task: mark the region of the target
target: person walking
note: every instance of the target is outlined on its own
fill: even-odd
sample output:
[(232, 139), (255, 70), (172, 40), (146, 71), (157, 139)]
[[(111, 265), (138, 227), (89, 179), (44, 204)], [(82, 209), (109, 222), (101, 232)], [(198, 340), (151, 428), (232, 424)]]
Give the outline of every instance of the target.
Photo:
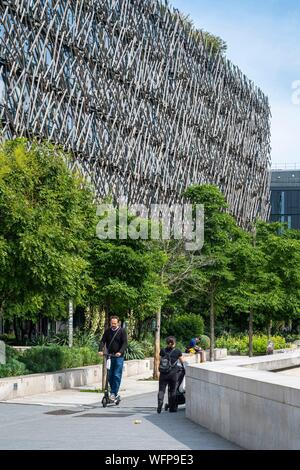
[(99, 353), (102, 357), (104, 346), (106, 347), (107, 354), (111, 355), (111, 362), (108, 379), (111, 391), (110, 398), (113, 402), (117, 398), (121, 382), (124, 362), (124, 354), (127, 348), (128, 343), (126, 329), (119, 327), (119, 317), (113, 315), (110, 319), (110, 328), (106, 329), (100, 342), (99, 347)]
[(166, 388), (168, 385), (169, 403), (169, 412), (177, 412), (176, 399), (176, 391), (178, 375), (178, 368), (177, 364), (179, 360), (183, 364), (184, 361), (181, 350), (176, 348), (176, 338), (172, 336), (167, 338), (167, 347), (160, 350), (160, 364), (159, 368), (160, 372), (159, 381), (158, 403), (157, 412), (161, 414)]

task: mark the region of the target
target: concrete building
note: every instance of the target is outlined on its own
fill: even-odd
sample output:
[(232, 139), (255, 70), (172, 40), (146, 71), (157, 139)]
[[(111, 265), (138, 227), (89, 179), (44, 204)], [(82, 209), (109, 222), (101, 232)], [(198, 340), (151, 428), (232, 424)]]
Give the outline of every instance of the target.
[(267, 220), (269, 212), (270, 112), (268, 97), (219, 51), (215, 51), (207, 38), (199, 31), (193, 30), (177, 11), (156, 0), (91, 0), (87, 2), (80, 0), (7, 0), (0, 3), (0, 133), (5, 139), (20, 136), (49, 140), (60, 145), (73, 154), (76, 162), (91, 178), (99, 197), (112, 196), (114, 200), (140, 204), (163, 203), (170, 205), (182, 201), (182, 195), (186, 188), (194, 184), (208, 183), (217, 185), (225, 194), (230, 210), (241, 226), (247, 226), (257, 217)]

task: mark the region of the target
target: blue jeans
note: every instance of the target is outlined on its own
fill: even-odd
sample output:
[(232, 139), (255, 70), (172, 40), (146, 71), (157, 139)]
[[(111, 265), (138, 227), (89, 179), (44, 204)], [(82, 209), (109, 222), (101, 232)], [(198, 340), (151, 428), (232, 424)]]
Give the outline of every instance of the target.
[(111, 364), (109, 372), (109, 382), (112, 395), (113, 394), (117, 396), (118, 394), (122, 376), (124, 357), (111, 357)]

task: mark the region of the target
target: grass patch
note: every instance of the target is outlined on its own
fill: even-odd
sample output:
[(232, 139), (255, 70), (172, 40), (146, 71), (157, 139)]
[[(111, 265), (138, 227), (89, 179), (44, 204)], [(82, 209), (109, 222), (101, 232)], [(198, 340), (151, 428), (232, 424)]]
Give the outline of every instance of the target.
[(85, 393), (102, 393), (105, 391), (101, 389), (82, 389), (84, 390), (80, 390), (80, 392)]

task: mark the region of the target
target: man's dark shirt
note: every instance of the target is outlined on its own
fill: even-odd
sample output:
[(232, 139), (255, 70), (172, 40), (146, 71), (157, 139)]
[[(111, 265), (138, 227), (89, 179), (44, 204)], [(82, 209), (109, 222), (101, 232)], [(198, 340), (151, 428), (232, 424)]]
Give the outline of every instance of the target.
[[(109, 348), (107, 352), (110, 354), (115, 354), (119, 352), (123, 356), (128, 344), (127, 338), (127, 334), (125, 329), (119, 327), (118, 330), (112, 330), (112, 328), (108, 328), (104, 333), (99, 346), (99, 351), (103, 350), (104, 345)], [(114, 334), (115, 338), (113, 340)]]

